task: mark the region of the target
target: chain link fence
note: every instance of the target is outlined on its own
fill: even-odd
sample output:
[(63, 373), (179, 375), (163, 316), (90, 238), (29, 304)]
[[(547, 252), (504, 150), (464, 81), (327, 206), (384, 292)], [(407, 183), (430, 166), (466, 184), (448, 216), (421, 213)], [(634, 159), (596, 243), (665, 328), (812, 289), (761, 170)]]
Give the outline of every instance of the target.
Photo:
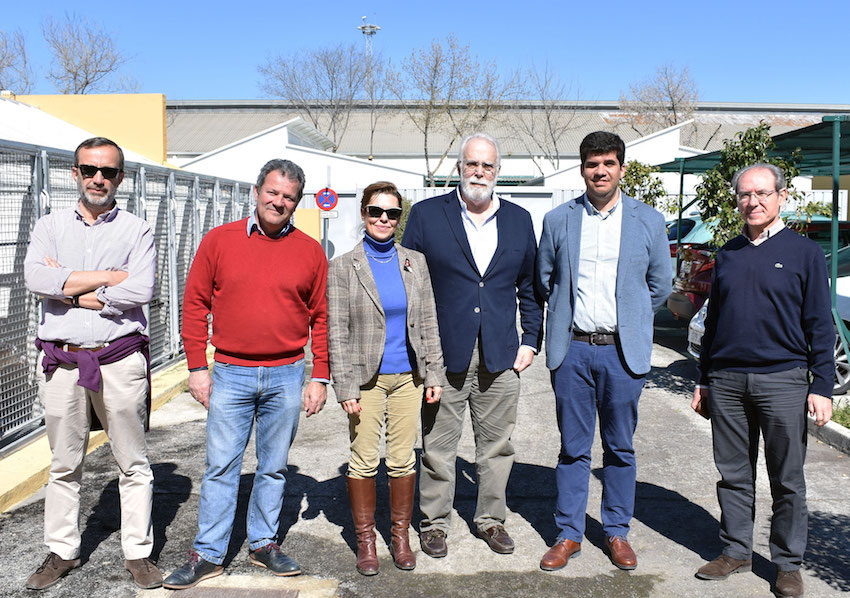
[[(74, 207), (78, 197), (77, 187), (72, 178), (73, 152), (43, 148), (31, 145), (0, 141), (0, 449), (39, 429), (43, 421), (43, 410), (38, 400), (35, 377), (37, 353), (34, 344), (41, 313), (40, 300), (26, 290), (23, 265), (33, 226), (39, 217), (53, 210)], [(153, 299), (147, 308), (152, 366), (160, 365), (182, 353), (180, 329), (183, 292), (190, 265), (202, 237), (214, 226), (247, 216), (252, 206), (253, 187), (250, 183), (228, 180), (157, 166), (126, 162), (125, 177), (115, 198), (119, 206), (147, 220), (152, 228), (157, 255), (157, 272)]]

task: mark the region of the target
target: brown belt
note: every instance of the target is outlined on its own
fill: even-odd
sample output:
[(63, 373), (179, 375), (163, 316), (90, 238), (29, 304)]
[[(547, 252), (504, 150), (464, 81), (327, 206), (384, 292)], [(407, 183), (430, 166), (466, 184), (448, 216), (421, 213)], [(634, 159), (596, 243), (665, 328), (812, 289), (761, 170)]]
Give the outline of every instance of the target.
[(577, 341), (588, 343), (592, 345), (611, 345), (616, 344), (617, 336), (619, 335), (612, 333), (602, 333), (596, 332), (590, 333), (586, 333), (578, 331), (574, 331), (573, 335), (573, 339)]
[(107, 347), (109, 345), (102, 345), (94, 347), (89, 348), (71, 344), (67, 344), (60, 347), (63, 350), (69, 352), (74, 352), (87, 351), (96, 352)]

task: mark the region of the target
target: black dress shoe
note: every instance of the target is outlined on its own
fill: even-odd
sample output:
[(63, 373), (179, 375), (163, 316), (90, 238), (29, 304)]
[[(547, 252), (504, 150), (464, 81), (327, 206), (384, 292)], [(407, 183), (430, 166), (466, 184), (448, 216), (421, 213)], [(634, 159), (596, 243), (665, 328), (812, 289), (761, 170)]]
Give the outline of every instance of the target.
[(493, 551), (500, 554), (510, 554), (514, 552), (514, 543), (513, 541), (502, 525), (495, 525), (483, 530), (478, 530), (478, 536), (485, 540)]
[(189, 588), (193, 587), (202, 581), (220, 575), (223, 571), (223, 567), (207, 561), (200, 557), (197, 552), (191, 551), (189, 561), (185, 564), (171, 573), (162, 583), (163, 587), (176, 590)]
[(441, 558), (447, 555), (446, 533), (441, 530), (437, 529), (433, 529), (420, 533), (420, 543), (422, 551), (429, 556), (436, 558)]
[(280, 576), (293, 576), (298, 575), (302, 572), (300, 566), (295, 560), (281, 552), (280, 547), (274, 543), (270, 543), (250, 552), (250, 562), (255, 565), (266, 568), (275, 575)]

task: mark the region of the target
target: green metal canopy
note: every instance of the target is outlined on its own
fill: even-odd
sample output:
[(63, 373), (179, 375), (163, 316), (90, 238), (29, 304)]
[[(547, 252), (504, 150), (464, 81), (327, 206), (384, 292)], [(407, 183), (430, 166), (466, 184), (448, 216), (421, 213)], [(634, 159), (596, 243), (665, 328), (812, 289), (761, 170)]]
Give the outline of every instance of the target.
[[(796, 130), (787, 132), (773, 137), (776, 148), (769, 152), (769, 156), (789, 157), (798, 147), (801, 151), (802, 162), (799, 166), (802, 175), (811, 176), (821, 175), (828, 176), (834, 174), (834, 129), (838, 127), (840, 139), (838, 160), (839, 174), (850, 174), (850, 115), (833, 115), (823, 117), (823, 122)], [(721, 151), (717, 151), (684, 158), (679, 158), (656, 167), (657, 172), (675, 172), (685, 174), (699, 174), (711, 169), (720, 162)]]
[[(838, 336), (846, 354), (850, 354), (850, 334), (836, 308), (836, 285), (838, 261), (837, 257), (839, 175), (850, 174), (850, 114), (824, 116), (820, 123), (772, 137), (776, 147), (767, 153), (769, 157), (779, 156), (789, 158), (796, 149), (801, 150), (800, 174), (810, 176), (831, 176), (833, 185), (831, 246), (830, 275), (832, 313)], [(679, 231), (681, 231), (681, 220), (684, 174), (699, 174), (711, 169), (720, 162), (721, 151), (674, 160), (656, 167), (659, 172), (678, 172), (680, 176), (679, 211)]]

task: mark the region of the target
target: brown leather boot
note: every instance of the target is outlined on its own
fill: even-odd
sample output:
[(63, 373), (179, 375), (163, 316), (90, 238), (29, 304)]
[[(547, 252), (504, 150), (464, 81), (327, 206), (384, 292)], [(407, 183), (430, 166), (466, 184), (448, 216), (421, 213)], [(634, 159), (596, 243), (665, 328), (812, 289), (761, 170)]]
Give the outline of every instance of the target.
[(375, 478), (358, 479), (346, 476), (347, 485), (357, 541), (357, 558), (356, 567), (358, 572), (365, 576), (377, 575), (379, 564), (376, 552), (375, 513)]
[(389, 478), (390, 507), (392, 524), (391, 535), (391, 551), (396, 567), (403, 570), (411, 570), (415, 568), (416, 562), (415, 556), (410, 547), (409, 540), (409, 527), (412, 516), (415, 491), (415, 473), (401, 478)]

